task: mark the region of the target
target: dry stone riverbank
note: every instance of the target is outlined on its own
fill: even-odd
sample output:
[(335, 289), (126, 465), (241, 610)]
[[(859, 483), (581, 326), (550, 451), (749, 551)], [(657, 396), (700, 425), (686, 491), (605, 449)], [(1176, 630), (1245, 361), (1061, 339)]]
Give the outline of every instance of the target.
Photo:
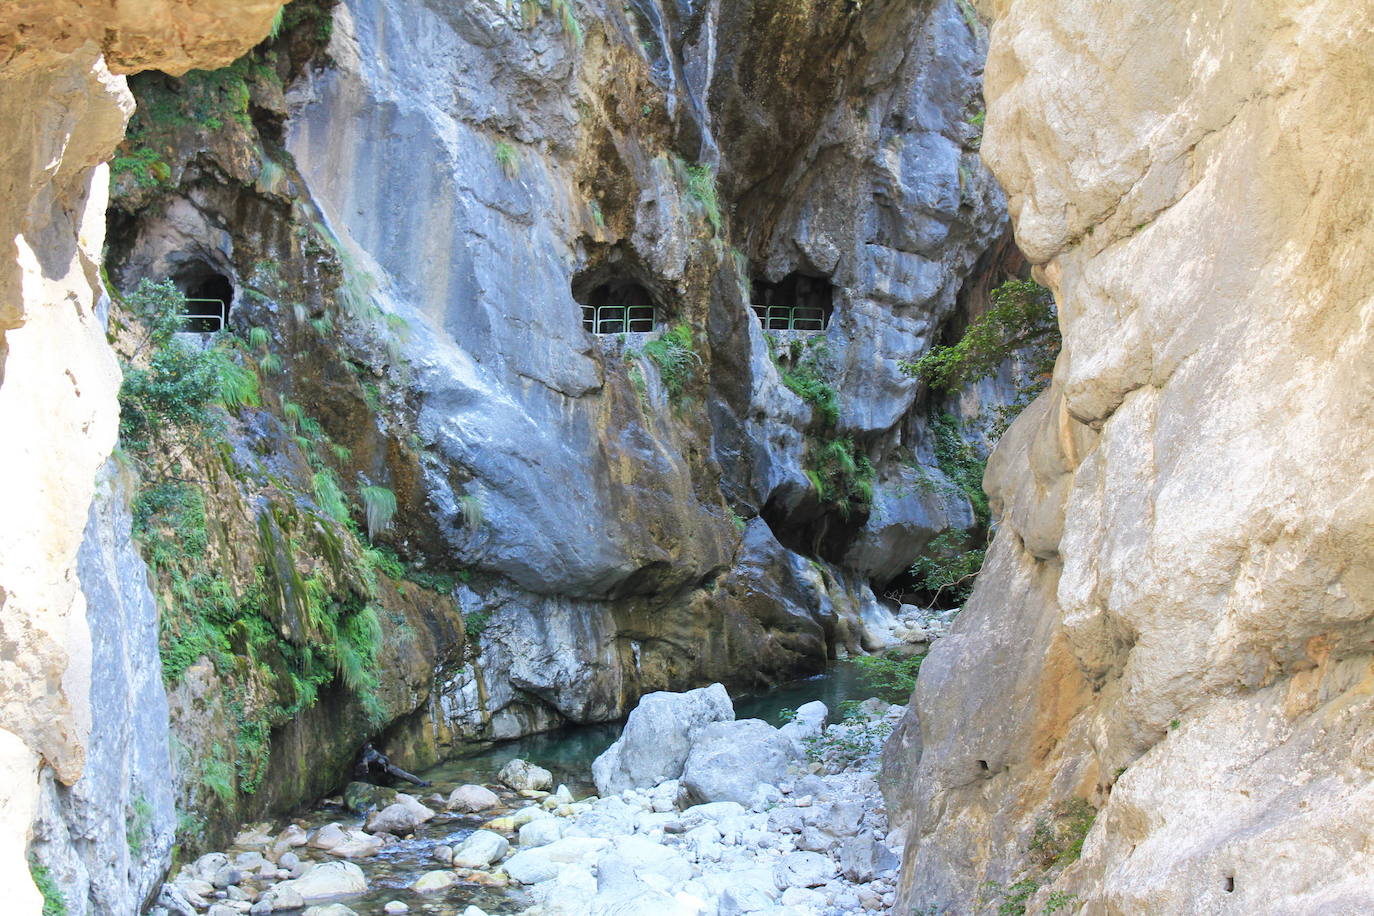
[(720, 684), (680, 694), (660, 693), (644, 697), (618, 738), (591, 766), (597, 794), (584, 782), (560, 783), (536, 761), (510, 760), (484, 784), (438, 782), (424, 798), (358, 783), (291, 823), (253, 825), (239, 834), (233, 848), (185, 864), (163, 889), (153, 916), (258, 916), (270, 913), (333, 916), (413, 913), (431, 916), (635, 916), (850, 916), (891, 911), (902, 837), (890, 832), (876, 780), (878, 751), (902, 709), (871, 698), (838, 722), (822, 702), (806, 703), (779, 729), (757, 719), (736, 720), (732, 703)]

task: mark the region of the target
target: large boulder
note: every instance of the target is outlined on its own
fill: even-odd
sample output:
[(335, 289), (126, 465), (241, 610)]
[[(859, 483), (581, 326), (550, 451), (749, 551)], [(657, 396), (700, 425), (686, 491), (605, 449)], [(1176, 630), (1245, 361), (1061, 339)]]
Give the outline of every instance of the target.
[(366, 825), (367, 831), (372, 833), (383, 832), (401, 836), (411, 833), (416, 827), (435, 816), (435, 812), (425, 806), (413, 797), (402, 793), (397, 793), (395, 802), (369, 816)]
[(509, 841), (499, 834), (486, 830), (478, 830), (466, 838), (463, 843), (454, 850), (451, 862), (453, 866), (467, 868), (484, 868), (504, 855), (509, 848)]
[(719, 683), (681, 693), (657, 692), (644, 696), (630, 715), (620, 738), (593, 761), (592, 774), (600, 795), (609, 796), (630, 788), (650, 787), (681, 775), (691, 749), (694, 733), (710, 723), (734, 721), (733, 704), (723, 686)]
[(822, 701), (811, 701), (797, 708), (794, 718), (779, 728), (780, 733), (788, 737), (804, 752), (809, 741), (818, 738), (822, 735), (829, 711), (827, 706)]
[(521, 826), (518, 833), (519, 843), (524, 847), (535, 847), (549, 844), (561, 838), (563, 823), (559, 818), (551, 817), (550, 818), (533, 820)]
[(421, 875), (412, 886), (412, 890), (418, 894), (434, 893), (446, 890), (453, 886), (458, 881), (454, 872), (446, 870), (434, 870)]
[(283, 882), (272, 889), (279, 894), (289, 891), (299, 895), (302, 901), (308, 903), (361, 894), (367, 891), (366, 877), (360, 868), (352, 862), (332, 861), (314, 866), (300, 878)]
[(774, 866), (774, 878), (778, 889), (785, 889), (797, 887), (814, 887), (826, 884), (833, 876), (836, 870), (835, 864), (829, 857), (813, 852), (802, 851), (785, 854)]
[(517, 791), (528, 791), (552, 788), (552, 774), (547, 770), (515, 757), (498, 771), (498, 780), (505, 785)]
[(763, 783), (776, 784), (783, 781), (791, 765), (805, 758), (792, 740), (760, 719), (709, 723), (696, 733), (682, 775), (682, 784), (694, 800), (702, 802), (732, 801), (744, 805), (750, 805), (758, 787)]
[(492, 791), (480, 785), (468, 784), (460, 786), (454, 790), (448, 798), (447, 805), (450, 810), (465, 813), (475, 813), (489, 810), (500, 806), (501, 802), (499, 797)]
[(549, 858), (544, 847), (524, 850), (518, 852), (505, 862), (502, 867), (511, 879), (521, 884), (532, 885), (554, 879), (558, 873), (558, 865)]

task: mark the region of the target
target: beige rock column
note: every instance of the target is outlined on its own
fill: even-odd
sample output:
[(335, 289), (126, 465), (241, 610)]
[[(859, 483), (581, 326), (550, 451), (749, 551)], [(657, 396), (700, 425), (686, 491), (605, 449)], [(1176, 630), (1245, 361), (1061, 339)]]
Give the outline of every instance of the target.
[(188, 4), (154, 0), (89, 3), (31, 0), (6, 4), (0, 12), (0, 116), (8, 147), (0, 168), (0, 886), (7, 888), (6, 912), (39, 913), (42, 903), (29, 878), (25, 853), (42, 764), (67, 783), (80, 779), (89, 724), (90, 642), (75, 560), (93, 491), (95, 472), (111, 452), (117, 435), (119, 371), (96, 312), (108, 174), (102, 165), (119, 141), (134, 104), (122, 77), (111, 73), (108, 60), (122, 73), (155, 66), (174, 72), (226, 65), (264, 36), (280, 0), (209, 0)]
[[(903, 874), (905, 903), (976, 911), (980, 882), (1047, 876), (1089, 913), (1349, 913), (1374, 911), (1374, 613), (1374, 19), (1369, 0), (1000, 0), (987, 64), (985, 157), (1007, 190), (1019, 243), (1057, 293), (1065, 342), (1052, 389), (1018, 420), (989, 464), (987, 486), (999, 508), (1001, 528), (973, 600), (923, 667), (913, 704), (924, 741), (918, 768), (905, 791), (913, 824)], [(1030, 850), (1035, 824), (1072, 796), (1100, 809), (1077, 864), (1044, 876)]]

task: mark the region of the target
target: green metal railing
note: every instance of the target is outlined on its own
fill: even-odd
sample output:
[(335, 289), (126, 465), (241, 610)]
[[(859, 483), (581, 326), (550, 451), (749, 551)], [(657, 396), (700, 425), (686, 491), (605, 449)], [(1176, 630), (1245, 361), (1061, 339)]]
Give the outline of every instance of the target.
[(653, 306), (605, 305), (607, 306), (582, 306), (583, 328), (591, 333), (604, 334), (650, 332), (655, 328), (655, 310)]
[(823, 309), (818, 307), (796, 306), (775, 306), (756, 305), (752, 307), (765, 330), (816, 331), (825, 330), (825, 318)]
[(216, 299), (189, 298), (184, 300), (186, 311), (182, 313), (183, 331), (199, 333), (213, 333), (223, 330), (226, 317), (226, 307), (223, 301)]

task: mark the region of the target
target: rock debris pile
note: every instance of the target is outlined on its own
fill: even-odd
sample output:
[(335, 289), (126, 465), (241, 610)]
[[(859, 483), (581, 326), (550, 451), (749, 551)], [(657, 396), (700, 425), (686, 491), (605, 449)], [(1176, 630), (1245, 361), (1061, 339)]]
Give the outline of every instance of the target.
[[(294, 824), (277, 834), (251, 829), (238, 837), (238, 854), (209, 854), (187, 866), (164, 889), (159, 905), (167, 916), (254, 916), (304, 907), (306, 916), (359, 916), (421, 912), (455, 916), (486, 916), (460, 899), (464, 888), (505, 888), (525, 916), (854, 916), (891, 910), (902, 836), (890, 831), (875, 777), (880, 745), (902, 709), (877, 700), (865, 701), (843, 721), (826, 726), (829, 710), (819, 702), (808, 703), (781, 729), (756, 719), (735, 720), (730, 700), (719, 684), (689, 692), (648, 694), (632, 714), (621, 737), (592, 766), (599, 795), (576, 800), (565, 785), (553, 790), (550, 772), (520, 759), (501, 769), (497, 789), (471, 784), (423, 800), (354, 783), (344, 795), (347, 806), (364, 814), (362, 825), (330, 824), (309, 832)], [(408, 888), (373, 909), (353, 910), (348, 900), (369, 892), (366, 871), (350, 859), (368, 859), (436, 816), (436, 809), (484, 821), (455, 844), (433, 847), (431, 870), (418, 870)]]

